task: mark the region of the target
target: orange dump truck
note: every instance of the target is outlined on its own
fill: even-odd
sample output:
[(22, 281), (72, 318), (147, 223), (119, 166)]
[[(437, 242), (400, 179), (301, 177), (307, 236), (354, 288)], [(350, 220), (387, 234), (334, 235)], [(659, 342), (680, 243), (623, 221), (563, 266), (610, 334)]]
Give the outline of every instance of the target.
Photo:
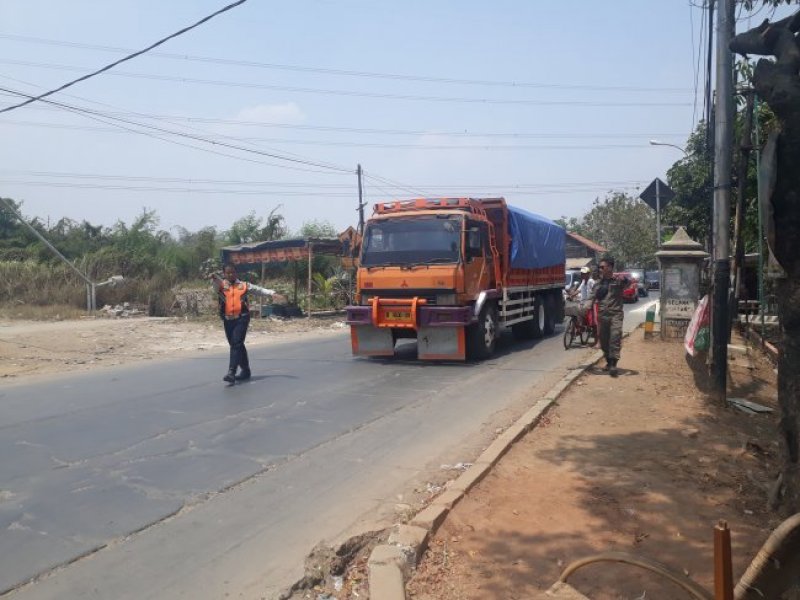
[(510, 327), (517, 338), (528, 339), (552, 334), (556, 323), (563, 319), (563, 289), (565, 278), (565, 230), (548, 219), (507, 205), (503, 198), (437, 198), (379, 203), (365, 227), (357, 277), (356, 305), (347, 306), (347, 322), (351, 327), (352, 354), (363, 356), (392, 356), (398, 338), (417, 338), (419, 358), (431, 360), (463, 360), (467, 358), (485, 358), (493, 354), (501, 327)]

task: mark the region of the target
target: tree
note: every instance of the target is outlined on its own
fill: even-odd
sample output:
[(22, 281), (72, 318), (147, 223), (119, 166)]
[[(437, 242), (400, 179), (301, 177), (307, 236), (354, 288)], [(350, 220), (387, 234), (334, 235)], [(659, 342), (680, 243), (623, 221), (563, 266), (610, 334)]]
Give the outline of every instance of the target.
[(581, 229), (582, 227), (580, 219), (573, 217), (569, 217), (563, 216), (560, 218), (553, 221), (562, 227), (566, 230), (572, 232), (582, 234)]
[(338, 235), (335, 228), (331, 223), (327, 221), (312, 220), (304, 222), (299, 231), (299, 237), (308, 238), (334, 238)]
[(713, 189), (712, 172), (713, 160), (706, 145), (706, 125), (702, 121), (686, 142), (686, 157), (674, 163), (667, 173), (667, 180), (670, 187), (677, 195), (662, 212), (662, 221), (667, 224), (683, 226), (691, 238), (703, 243), (710, 240), (712, 219), (712, 195)]
[(782, 473), (783, 506), (787, 513), (800, 512), (800, 254), (797, 250), (797, 241), (800, 237), (800, 116), (800, 10), (791, 17), (772, 23), (767, 20), (757, 27), (735, 37), (731, 45), (732, 51), (746, 56), (750, 54), (773, 57), (777, 60), (763, 58), (759, 60), (753, 73), (752, 82), (757, 94), (765, 100), (777, 118), (780, 129), (770, 134), (765, 149), (765, 164), (773, 166), (770, 191), (765, 199), (768, 203), (767, 220), (769, 246), (787, 276), (778, 281), (778, 311), (782, 332), (782, 341), (778, 364), (778, 398), (781, 410), (780, 427), (784, 443), (784, 465)]
[(287, 232), (284, 217), (277, 212), (280, 205), (270, 211), (266, 218), (257, 217), (254, 211), (235, 221), (225, 235), (227, 244), (236, 245), (261, 241), (269, 241), (279, 239), (285, 236)]
[(610, 192), (603, 200), (596, 199), (591, 210), (578, 221), (570, 230), (585, 236), (606, 247), (617, 262), (617, 268), (638, 266), (646, 268), (655, 264), (656, 236), (656, 222), (654, 212), (643, 202), (620, 192)]
[(21, 211), (22, 203), (13, 200), (9, 198), (4, 198), (0, 205), (0, 260), (23, 260), (28, 257), (26, 249), (30, 244), (30, 242), (33, 237), (30, 233), (19, 221), (15, 214), (7, 208), (6, 203), (10, 204), (17, 213)]

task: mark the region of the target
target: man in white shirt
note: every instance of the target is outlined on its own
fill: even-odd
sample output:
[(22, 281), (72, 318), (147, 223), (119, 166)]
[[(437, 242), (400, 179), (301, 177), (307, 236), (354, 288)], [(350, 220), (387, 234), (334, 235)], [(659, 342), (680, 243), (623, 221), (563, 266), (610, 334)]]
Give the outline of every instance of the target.
[(591, 277), (591, 271), (589, 267), (584, 267), (580, 269), (581, 280), (578, 286), (569, 293), (569, 299), (578, 303), (574, 310), (570, 312), (578, 317), (580, 326), (584, 326), (586, 322), (585, 316), (587, 311), (591, 306), (592, 292), (594, 288), (595, 282)]

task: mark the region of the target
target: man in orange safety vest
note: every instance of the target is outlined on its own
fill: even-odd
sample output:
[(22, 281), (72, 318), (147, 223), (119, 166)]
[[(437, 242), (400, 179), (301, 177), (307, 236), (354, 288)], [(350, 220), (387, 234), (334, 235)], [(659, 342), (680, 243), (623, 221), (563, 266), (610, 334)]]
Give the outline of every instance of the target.
[[(238, 380), (246, 380), (251, 377), (251, 373), (247, 351), (244, 343), (250, 319), (248, 294), (253, 293), (265, 296), (273, 296), (276, 292), (272, 290), (239, 280), (234, 266), (229, 264), (224, 267), (224, 278), (216, 274), (211, 275), (218, 294), (219, 308), (227, 340), (230, 346), (229, 369), (223, 380), (231, 384)], [(237, 368), (241, 371), (236, 375)]]

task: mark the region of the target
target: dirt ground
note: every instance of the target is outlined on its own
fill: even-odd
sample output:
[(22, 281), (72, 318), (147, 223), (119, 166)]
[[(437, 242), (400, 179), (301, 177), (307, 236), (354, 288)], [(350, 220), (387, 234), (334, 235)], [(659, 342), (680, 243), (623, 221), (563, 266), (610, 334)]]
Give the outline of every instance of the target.
[[(491, 599), (533, 598), (552, 585), (569, 562), (598, 552), (625, 551), (650, 557), (693, 579), (713, 593), (713, 527), (721, 518), (728, 522), (732, 532), (735, 579), (739, 577), (778, 521), (766, 508), (767, 491), (777, 472), (779, 453), (775, 415), (747, 415), (734, 409), (718, 407), (699, 391), (681, 344), (644, 340), (640, 329), (624, 343), (621, 376), (616, 381), (598, 369), (588, 372), (573, 385), (535, 429), (513, 447), (492, 472), (455, 507), (433, 539), (427, 553), (407, 587), (410, 598), (418, 600)], [(674, 586), (631, 566), (587, 566), (570, 579), (570, 583), (593, 599), (671, 599), (688, 597)], [(760, 357), (732, 352), (730, 395), (777, 408), (774, 367)]]
[[(19, 379), (119, 365), (157, 358), (172, 358), (199, 351), (222, 350), (227, 349), (227, 342), (219, 319), (190, 320), (179, 318), (120, 318), (97, 317), (58, 321), (36, 321), (0, 320), (0, 379)], [(341, 316), (309, 319), (252, 319), (247, 338), (248, 347), (275, 343), (304, 336), (341, 332), (345, 325)]]

